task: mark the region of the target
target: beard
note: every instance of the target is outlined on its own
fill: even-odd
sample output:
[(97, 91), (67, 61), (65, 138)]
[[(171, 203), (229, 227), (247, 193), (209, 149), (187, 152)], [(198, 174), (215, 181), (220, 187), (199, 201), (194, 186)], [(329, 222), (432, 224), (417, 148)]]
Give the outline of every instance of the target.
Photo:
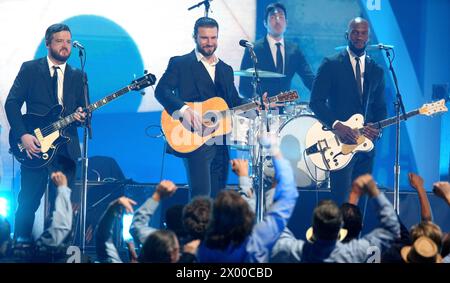
[(359, 48), (355, 47), (351, 41), (348, 41), (348, 44), (349, 48), (355, 55), (360, 56), (364, 53), (365, 49), (366, 49), (367, 43), (361, 48)]
[[(69, 57), (70, 57), (70, 53), (69, 52), (67, 56), (60, 55), (56, 50), (50, 49), (50, 55), (55, 59), (61, 62), (66, 62)], [(66, 50), (68, 51), (67, 48)]]
[(212, 56), (216, 50), (217, 48), (217, 46), (206, 46), (209, 47), (213, 47), (212, 51), (208, 51), (204, 49), (199, 45), (197, 43), (197, 48), (198, 52), (202, 54), (203, 56), (208, 57)]

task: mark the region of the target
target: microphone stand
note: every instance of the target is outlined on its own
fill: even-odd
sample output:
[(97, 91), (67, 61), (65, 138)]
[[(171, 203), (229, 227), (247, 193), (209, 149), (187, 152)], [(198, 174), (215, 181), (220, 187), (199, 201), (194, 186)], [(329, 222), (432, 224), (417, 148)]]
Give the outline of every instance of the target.
[(390, 53), (388, 49), (384, 49), (389, 62), (389, 69), (392, 75), (394, 83), (396, 90), (396, 102), (394, 103), (395, 107), (396, 115), (396, 152), (394, 168), (394, 209), (399, 216), (400, 211), (399, 206), (399, 200), (400, 170), (399, 157), (400, 159), (400, 124), (401, 120), (400, 109), (402, 113), (402, 117), (406, 120), (406, 113), (405, 109), (399, 89), (398, 84), (397, 78), (392, 64), (393, 60), (390, 56)]
[[(259, 141), (257, 145), (259, 148), (256, 158), (258, 158), (256, 162), (257, 166), (253, 166), (256, 170), (255, 174), (251, 174), (254, 176), (256, 175), (257, 182), (256, 187), (258, 188), (256, 191), (256, 218), (257, 222), (261, 222), (263, 220), (264, 210), (264, 192), (263, 165), (264, 161), (263, 148), (262, 144)], [(257, 101), (259, 99), (262, 110), (261, 121), (259, 127), (259, 135), (261, 135), (264, 128), (265, 123), (268, 131), (269, 131), (268, 127), (267, 118), (267, 110), (265, 107), (263, 99), (263, 94), (258, 95), (258, 89), (260, 85), (260, 81), (259, 72), (257, 68), (257, 57), (252, 47), (247, 46), (253, 63), (254, 72), (252, 80), (253, 92), (253, 100)], [(255, 159), (255, 155), (251, 157), (252, 163)]]
[[(87, 200), (87, 192), (88, 188), (87, 183), (88, 157), (87, 158), (88, 146), (88, 135), (90, 140), (92, 138), (91, 117), (91, 113), (87, 112), (85, 121), (83, 127), (84, 131), (83, 140), (83, 148), (81, 162), (82, 160), (82, 181), (80, 213), (81, 218), (80, 225), (80, 233), (81, 249), (82, 253), (85, 253), (85, 249), (86, 241), (85, 243), (86, 222)], [(83, 58), (83, 50), (79, 48), (79, 55), (80, 59), (81, 69), (83, 80), (83, 90), (85, 102), (85, 111), (88, 111), (88, 107), (90, 103), (89, 99), (87, 77), (84, 71), (84, 67), (86, 62), (86, 57), (84, 53), (84, 61)]]
[(201, 6), (202, 5), (206, 6), (205, 7), (205, 17), (208, 17), (210, 6), (210, 1), (212, 0), (205, 0), (203, 1), (202, 1), (188, 8), (188, 11)]

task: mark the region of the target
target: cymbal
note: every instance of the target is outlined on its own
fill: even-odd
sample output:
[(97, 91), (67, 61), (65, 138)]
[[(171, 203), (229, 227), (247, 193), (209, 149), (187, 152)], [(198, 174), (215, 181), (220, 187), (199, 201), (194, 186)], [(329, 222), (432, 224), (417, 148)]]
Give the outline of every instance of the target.
[[(283, 74), (267, 71), (262, 70), (258, 70), (259, 77), (262, 78), (281, 78), (286, 76)], [(253, 77), (255, 72), (254, 69), (255, 68), (250, 68), (246, 70), (242, 70), (234, 71), (234, 75), (236, 76), (247, 77)]]

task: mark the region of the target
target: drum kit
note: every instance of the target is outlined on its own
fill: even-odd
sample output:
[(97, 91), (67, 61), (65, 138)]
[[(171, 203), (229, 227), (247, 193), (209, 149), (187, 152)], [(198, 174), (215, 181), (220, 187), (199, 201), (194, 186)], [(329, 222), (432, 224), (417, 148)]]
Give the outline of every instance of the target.
[[(233, 115), (232, 119), (233, 127), (229, 138), (228, 143), (232, 149), (237, 151), (238, 155), (245, 156), (249, 159), (250, 172), (253, 178), (258, 177), (257, 168), (261, 153), (263, 156), (263, 178), (268, 181), (274, 177), (274, 171), (271, 158), (267, 150), (259, 148), (258, 137), (263, 131), (275, 134), (279, 137), (280, 149), (285, 159), (289, 161), (294, 171), (295, 182), (298, 188), (302, 189), (318, 189), (325, 188), (329, 189), (329, 173), (316, 167), (305, 153), (305, 145), (306, 135), (311, 126), (318, 121), (313, 112), (309, 107), (308, 103), (302, 102), (287, 102), (283, 104), (284, 111), (280, 114), (277, 110), (270, 111), (267, 115), (267, 125), (264, 125), (263, 118), (255, 113), (248, 115)], [(258, 71), (261, 78), (277, 78), (284, 77), (284, 75), (267, 71)], [(237, 76), (241, 76), (250, 77), (254, 75), (253, 69), (233, 72)]]

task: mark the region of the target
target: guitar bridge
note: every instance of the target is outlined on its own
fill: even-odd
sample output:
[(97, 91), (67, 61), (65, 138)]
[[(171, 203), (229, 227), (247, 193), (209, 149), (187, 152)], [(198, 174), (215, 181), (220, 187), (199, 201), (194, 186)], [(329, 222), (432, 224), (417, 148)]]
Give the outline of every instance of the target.
[(323, 162), (327, 168), (327, 170), (330, 170), (329, 161), (326, 157), (325, 155), (325, 151), (330, 148), (326, 139), (321, 139), (323, 140), (319, 140), (316, 145), (318, 148), (318, 152), (321, 154)]

